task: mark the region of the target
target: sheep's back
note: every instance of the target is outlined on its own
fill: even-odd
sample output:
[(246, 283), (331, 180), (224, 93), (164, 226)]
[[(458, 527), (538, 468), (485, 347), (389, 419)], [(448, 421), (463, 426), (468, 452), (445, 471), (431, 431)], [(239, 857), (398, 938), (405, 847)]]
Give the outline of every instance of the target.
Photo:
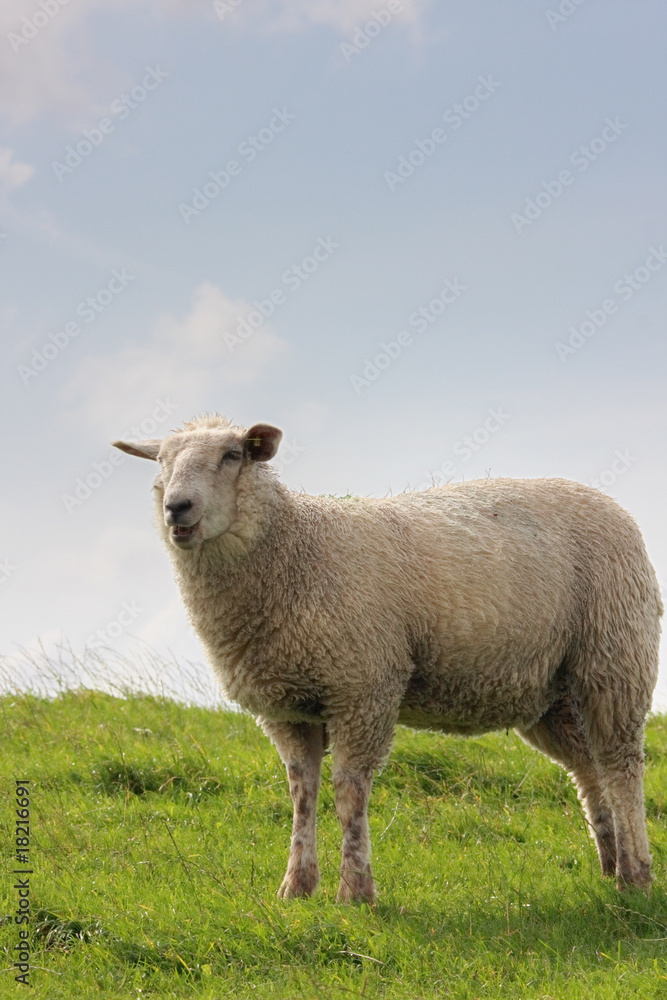
[(412, 664), (401, 718), (413, 724), (435, 725), (464, 732), (532, 722), (544, 712), (559, 684), (566, 684), (567, 662), (580, 654), (591, 633), (612, 619), (645, 617), (649, 628), (656, 626), (660, 603), (654, 576), (636, 522), (612, 500), (592, 489), (562, 480), (483, 480), (380, 500), (346, 501), (345, 529), (337, 533), (336, 556), (345, 578), (349, 605), (341, 620), (354, 622), (366, 636), (383, 636), (398, 661), (406, 648)]

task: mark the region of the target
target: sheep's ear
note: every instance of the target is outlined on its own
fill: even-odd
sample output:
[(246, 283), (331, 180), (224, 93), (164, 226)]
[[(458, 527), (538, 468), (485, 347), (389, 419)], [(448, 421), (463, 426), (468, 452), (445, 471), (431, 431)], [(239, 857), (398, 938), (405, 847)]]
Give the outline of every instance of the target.
[(161, 440), (157, 439), (150, 439), (139, 442), (132, 442), (118, 441), (112, 442), (113, 446), (128, 454), (139, 457), (153, 460), (157, 460), (157, 456), (161, 445)]
[(265, 424), (256, 424), (247, 431), (244, 440), (244, 452), (251, 460), (264, 462), (270, 461), (276, 453), (282, 437), (282, 431), (273, 426)]

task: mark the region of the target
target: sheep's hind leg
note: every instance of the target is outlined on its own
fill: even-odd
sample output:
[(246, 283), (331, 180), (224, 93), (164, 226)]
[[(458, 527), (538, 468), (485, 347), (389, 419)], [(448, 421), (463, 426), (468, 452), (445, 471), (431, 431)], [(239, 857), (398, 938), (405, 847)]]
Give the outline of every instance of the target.
[(322, 757), (325, 751), (325, 726), (321, 725), (262, 722), (262, 728), (274, 743), (286, 767), (293, 806), (293, 824), (289, 859), (286, 874), (278, 892), (278, 898), (287, 898), (312, 895), (319, 880), (316, 844), (316, 815)]
[(650, 708), (654, 671), (642, 661), (640, 644), (636, 657), (628, 659), (619, 655), (614, 670), (597, 671), (607, 683), (585, 686), (582, 682), (581, 699), (581, 716), (593, 759), (600, 778), (605, 800), (613, 813), (615, 833), (616, 884), (619, 891), (629, 887), (648, 889), (651, 884), (651, 858), (647, 835), (643, 784), (644, 762), (644, 720)]
[(606, 800), (613, 811), (616, 840), (616, 880), (619, 891), (629, 887), (648, 889), (651, 884), (651, 858), (647, 836), (643, 786), (644, 759), (643, 740), (643, 718), (646, 713), (646, 703), (634, 705), (628, 692), (603, 692), (584, 714), (590, 734), (590, 741), (597, 768), (600, 774)]
[(548, 756), (567, 770), (574, 782), (596, 845), (603, 875), (614, 876), (616, 869), (616, 838), (613, 814), (603, 790), (601, 774), (593, 760), (588, 739), (585, 733), (577, 705), (570, 697), (566, 697), (553, 705), (530, 730), (517, 730), (524, 740)]
[(637, 738), (635, 747), (628, 746), (618, 753), (609, 754), (604, 752), (599, 755), (599, 762), (603, 777), (606, 796), (613, 806), (616, 831), (616, 880), (619, 891), (631, 886), (647, 890), (651, 885), (651, 862), (646, 827), (643, 787), (643, 740)]

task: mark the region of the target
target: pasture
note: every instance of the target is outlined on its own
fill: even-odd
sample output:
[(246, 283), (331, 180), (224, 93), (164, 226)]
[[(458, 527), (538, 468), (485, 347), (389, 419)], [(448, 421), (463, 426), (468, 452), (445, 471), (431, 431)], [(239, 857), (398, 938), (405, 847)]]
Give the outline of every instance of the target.
[(15, 778), (31, 780), (30, 888), (32, 996), (52, 999), (150, 997), (280, 1000), (344, 1000), (358, 997), (387, 1000), (574, 1000), (667, 997), (667, 830), (667, 717), (652, 717), (647, 730), (647, 812), (656, 881), (650, 895), (618, 892), (600, 876), (596, 854), (574, 791), (565, 773), (509, 732), (468, 740), (399, 728), (389, 763), (373, 786), (370, 819), (379, 901), (373, 906), (335, 904), (340, 835), (333, 805), (329, 757), (325, 759), (318, 834), (322, 884), (313, 899), (282, 902), (274, 897), (285, 867), (292, 814), (287, 784), (278, 755), (250, 718), (231, 712), (184, 706), (166, 698), (137, 696), (124, 699), (83, 689), (47, 699), (25, 694), (0, 698), (2, 802), (0, 839), (5, 860), (1, 902), (2, 996), (20, 995), (11, 966), (19, 929), (13, 922), (17, 892), (13, 887)]

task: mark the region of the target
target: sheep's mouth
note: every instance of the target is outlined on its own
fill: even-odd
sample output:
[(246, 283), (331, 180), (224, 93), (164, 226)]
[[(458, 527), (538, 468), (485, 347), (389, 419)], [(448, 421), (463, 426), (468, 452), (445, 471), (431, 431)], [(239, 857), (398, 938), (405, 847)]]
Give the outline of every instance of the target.
[(172, 528), (171, 536), (174, 541), (179, 544), (183, 544), (193, 539), (196, 533), (199, 522), (189, 526), (175, 524)]

